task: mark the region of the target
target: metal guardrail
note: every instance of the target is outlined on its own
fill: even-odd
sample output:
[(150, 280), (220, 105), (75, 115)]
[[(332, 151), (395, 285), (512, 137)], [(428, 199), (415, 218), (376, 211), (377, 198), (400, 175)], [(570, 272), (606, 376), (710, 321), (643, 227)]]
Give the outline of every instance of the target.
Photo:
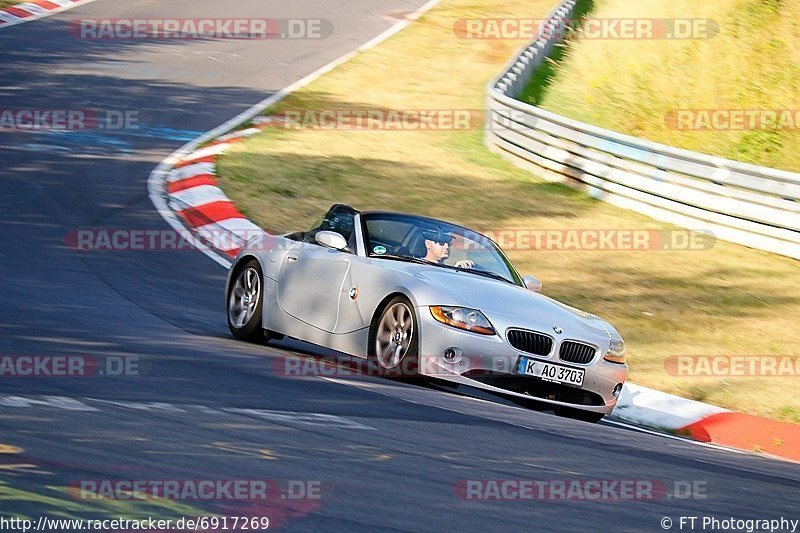
[(489, 83), (485, 142), (489, 148), (521, 167), (537, 171), (552, 181), (576, 182), (587, 188), (593, 197), (689, 229), (710, 231), (721, 239), (795, 258), (800, 260), (800, 174), (748, 164), (681, 149), (636, 138), (577, 121), (520, 101), (516, 98), (559, 40), (575, 8), (576, 0), (565, 0), (551, 12), (542, 32), (519, 52), (499, 75)]

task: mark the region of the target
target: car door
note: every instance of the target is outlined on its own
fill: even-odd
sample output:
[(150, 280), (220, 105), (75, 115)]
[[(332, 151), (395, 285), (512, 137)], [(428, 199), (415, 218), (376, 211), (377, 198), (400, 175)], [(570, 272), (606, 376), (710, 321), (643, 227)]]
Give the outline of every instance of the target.
[[(305, 233), (300, 246), (289, 251), (283, 259), (279, 274), (277, 299), (280, 307), (288, 314), (324, 331), (333, 333), (336, 327), (339, 313), (340, 297), (345, 281), (349, 278), (350, 262), (355, 256), (355, 212), (351, 207), (337, 204), (330, 209), (317, 227)], [(322, 246), (316, 243), (315, 237), (318, 232), (323, 230), (336, 232), (343, 236), (348, 243), (348, 247), (341, 251)]]
[(309, 243), (302, 243), (299, 247), (290, 250), (283, 259), (278, 280), (278, 303), (284, 312), (313, 326), (328, 332), (333, 332), (337, 322), (340, 296), (345, 279), (348, 275), (352, 254)]
[[(372, 260), (363, 257), (353, 256), (350, 263), (350, 267), (344, 278), (342, 288), (339, 295), (338, 317), (334, 333), (339, 334), (350, 333), (369, 326), (371, 319), (371, 313), (370, 303), (380, 292), (380, 288), (376, 291), (375, 284), (375, 271), (370, 264)], [(364, 290), (366, 297), (361, 297)]]

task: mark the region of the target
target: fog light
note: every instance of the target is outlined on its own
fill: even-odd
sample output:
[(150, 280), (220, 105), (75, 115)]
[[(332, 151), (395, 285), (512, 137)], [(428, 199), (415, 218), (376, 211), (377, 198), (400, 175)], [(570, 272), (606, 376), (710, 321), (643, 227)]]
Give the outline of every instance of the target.
[(623, 383), (618, 383), (615, 387), (612, 392), (612, 396), (615, 398), (619, 396), (621, 392), (623, 387)]
[(463, 352), (458, 348), (454, 347), (451, 347), (444, 350), (443, 355), (445, 361), (450, 362), (456, 362), (457, 359), (459, 359)]

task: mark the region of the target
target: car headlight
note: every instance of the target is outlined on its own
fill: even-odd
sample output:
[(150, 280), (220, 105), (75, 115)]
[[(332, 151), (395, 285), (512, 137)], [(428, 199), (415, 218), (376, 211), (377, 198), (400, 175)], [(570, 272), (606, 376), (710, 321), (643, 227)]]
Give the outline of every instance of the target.
[(626, 347), (624, 341), (620, 340), (611, 340), (610, 346), (604, 357), (605, 360), (610, 362), (623, 364), (627, 361), (625, 357)]
[(468, 331), (485, 335), (495, 335), (495, 331), (490, 322), (481, 311), (469, 308), (441, 306), (430, 306), (432, 316), (439, 322), (454, 327)]

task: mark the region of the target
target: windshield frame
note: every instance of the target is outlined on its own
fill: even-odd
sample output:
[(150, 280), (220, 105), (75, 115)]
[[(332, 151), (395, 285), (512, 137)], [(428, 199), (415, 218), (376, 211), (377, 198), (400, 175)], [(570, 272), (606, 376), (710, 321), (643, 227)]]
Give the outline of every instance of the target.
[[(477, 231), (457, 224), (424, 216), (394, 212), (373, 211), (359, 213), (356, 226), (359, 230), (359, 244), (365, 257), (372, 259), (382, 259), (392, 261), (398, 261), (392, 257), (386, 257), (370, 254), (369, 247), (369, 232), (367, 228), (367, 221), (374, 219), (396, 219), (400, 221), (411, 219), (416, 219), (423, 223), (438, 224), (454, 227), (468, 234), (474, 234), (484, 239), (490, 245), (492, 250), (497, 254), (512, 276), (507, 282), (520, 287), (525, 287), (522, 277), (504, 252), (496, 242)], [(491, 278), (469, 269), (456, 267), (452, 265), (440, 264), (432, 262), (424, 262), (428, 265), (472, 274), (487, 279)]]

